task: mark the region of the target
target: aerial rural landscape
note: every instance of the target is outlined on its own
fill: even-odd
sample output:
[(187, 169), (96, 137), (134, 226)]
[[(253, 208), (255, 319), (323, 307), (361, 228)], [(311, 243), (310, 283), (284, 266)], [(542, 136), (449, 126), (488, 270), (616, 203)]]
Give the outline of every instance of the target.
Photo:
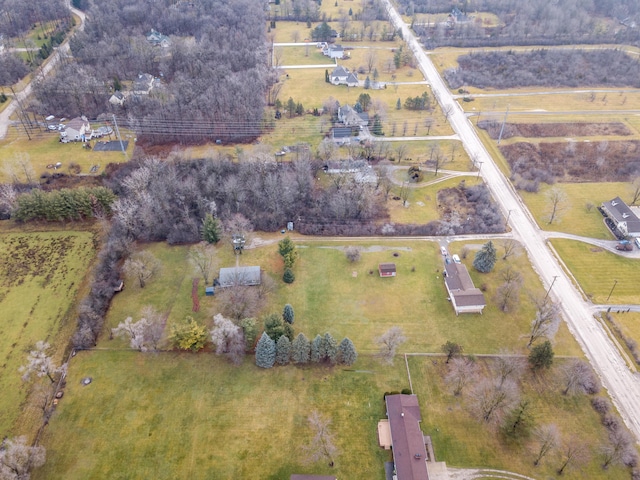
[(227, 0), (49, 1), (37, 4), (0, 0), (0, 387), (0, 480), (88, 479), (260, 479), (309, 480), (640, 479), (640, 4), (635, 0), (529, 0)]

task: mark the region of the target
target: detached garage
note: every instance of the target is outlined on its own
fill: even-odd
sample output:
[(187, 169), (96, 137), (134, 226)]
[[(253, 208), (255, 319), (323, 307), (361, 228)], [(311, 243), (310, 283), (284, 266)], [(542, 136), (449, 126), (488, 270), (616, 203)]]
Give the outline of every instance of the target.
[(396, 275), (396, 267), (395, 263), (380, 263), (379, 266), (379, 273), (380, 277), (395, 277)]

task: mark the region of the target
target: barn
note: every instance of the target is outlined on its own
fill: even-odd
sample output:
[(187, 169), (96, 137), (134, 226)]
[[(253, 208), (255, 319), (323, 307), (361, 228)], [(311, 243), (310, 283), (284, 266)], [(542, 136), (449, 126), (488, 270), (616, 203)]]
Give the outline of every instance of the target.
[(380, 277), (395, 277), (396, 275), (396, 267), (395, 263), (380, 263), (378, 268)]

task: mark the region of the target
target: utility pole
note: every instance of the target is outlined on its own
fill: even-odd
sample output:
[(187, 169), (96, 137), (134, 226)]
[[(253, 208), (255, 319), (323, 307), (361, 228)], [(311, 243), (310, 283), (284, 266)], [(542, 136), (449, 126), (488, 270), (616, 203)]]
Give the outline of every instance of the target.
[(497, 145), (500, 145), (501, 140), (504, 130), (506, 124), (507, 118), (509, 111), (509, 106), (508, 104), (507, 108), (503, 122), (501, 128), (499, 135), (499, 137), (497, 141)]
[(615, 282), (614, 283), (610, 292), (606, 300), (606, 302), (608, 302), (618, 282), (617, 283), (617, 279), (613, 281)]
[(19, 118), (27, 136), (30, 141), (31, 137), (28, 130), (24, 120), (24, 117), (25, 113), (23, 109), (22, 104), (18, 97), (13, 88), (13, 86), (10, 86), (11, 91), (13, 95), (14, 100), (16, 101), (20, 110), (18, 113), (18, 118)]
[(484, 162), (480, 161), (478, 161), (479, 167), (477, 177), (478, 178), (480, 177), (481, 169)]
[(116, 131), (117, 136), (119, 140), (122, 152), (126, 158), (127, 155), (123, 143), (119, 130), (115, 114), (112, 115), (112, 116), (114, 123), (114, 124)]
[(543, 301), (545, 301), (549, 295), (550, 292), (556, 281), (559, 276), (558, 277), (557, 275), (553, 277), (553, 280), (549, 288), (546, 293), (545, 297), (544, 297)]
[(508, 215), (506, 220), (506, 224), (508, 227), (510, 216), (513, 210), (508, 210)]

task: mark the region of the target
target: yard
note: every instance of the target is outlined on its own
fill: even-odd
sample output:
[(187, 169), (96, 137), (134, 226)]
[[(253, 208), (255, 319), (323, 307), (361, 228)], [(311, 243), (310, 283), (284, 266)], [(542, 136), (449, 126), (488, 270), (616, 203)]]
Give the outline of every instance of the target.
[[(635, 304), (640, 302), (640, 295), (637, 286), (640, 281), (640, 270), (637, 259), (626, 258), (584, 243), (569, 240), (553, 239), (551, 243), (580, 285), (585, 294), (595, 303), (620, 304)], [(617, 281), (614, 291), (611, 292), (614, 281)]]
[[(25, 363), (27, 353), (37, 341), (45, 340), (56, 346), (58, 338), (67, 338), (75, 326), (74, 311), (77, 291), (81, 289), (87, 269), (95, 254), (94, 237), (91, 232), (81, 231), (50, 232), (43, 231), (30, 233), (0, 233), (0, 309), (2, 320), (0, 324), (0, 355), (2, 366), (0, 373), (0, 383), (3, 393), (0, 397), (0, 434), (7, 435), (15, 431), (19, 434), (28, 434), (36, 429), (41, 416), (37, 409), (24, 408), (29, 389), (21, 380), (18, 368)], [(53, 353), (57, 363), (62, 356), (65, 341), (61, 339), (60, 347)]]

